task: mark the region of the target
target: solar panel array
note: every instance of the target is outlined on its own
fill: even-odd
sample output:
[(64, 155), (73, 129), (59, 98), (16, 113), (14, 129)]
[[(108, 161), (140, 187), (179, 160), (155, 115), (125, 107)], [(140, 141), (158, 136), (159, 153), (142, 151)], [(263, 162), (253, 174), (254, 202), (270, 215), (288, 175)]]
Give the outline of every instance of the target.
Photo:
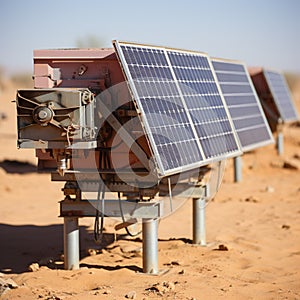
[(244, 64), (240, 62), (217, 59), (212, 59), (212, 63), (217, 77), (226, 103), (238, 135), (243, 151), (247, 151), (273, 142), (273, 138), (262, 108), (248, 72)]
[(284, 76), (280, 73), (274, 71), (264, 70), (264, 74), (268, 84), (279, 112), (283, 121), (287, 122), (290, 121), (294, 121), (298, 120), (298, 116), (286, 82)]
[(218, 86), (212, 66), (207, 55), (202, 53), (178, 50), (120, 42), (115, 41), (114, 46), (130, 88), (142, 118), (149, 141), (155, 157), (160, 175), (164, 176), (198, 167), (214, 161), (224, 159), (241, 153), (233, 125)]

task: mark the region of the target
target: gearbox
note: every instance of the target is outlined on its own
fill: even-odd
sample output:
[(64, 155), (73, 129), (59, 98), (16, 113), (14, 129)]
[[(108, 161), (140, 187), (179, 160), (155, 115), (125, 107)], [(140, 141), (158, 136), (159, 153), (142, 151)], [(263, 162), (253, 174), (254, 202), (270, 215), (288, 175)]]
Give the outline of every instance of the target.
[(97, 144), (95, 140), (96, 136), (94, 117), (95, 100), (94, 95), (89, 89), (56, 88), (54, 89), (41, 89), (19, 90), (16, 97), (17, 107), (18, 137), (18, 148), (24, 148), (47, 149), (65, 149), (70, 148), (86, 149), (95, 148)]

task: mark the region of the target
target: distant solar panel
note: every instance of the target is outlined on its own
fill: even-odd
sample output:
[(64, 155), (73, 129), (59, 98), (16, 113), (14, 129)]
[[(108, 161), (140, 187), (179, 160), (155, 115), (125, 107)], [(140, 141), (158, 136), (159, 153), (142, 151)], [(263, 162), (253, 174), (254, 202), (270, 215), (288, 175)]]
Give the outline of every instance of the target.
[(284, 76), (280, 73), (274, 71), (264, 70), (264, 74), (268, 84), (279, 112), (283, 121), (287, 122), (294, 121), (298, 120), (298, 116), (286, 82)]
[(214, 68), (224, 97), (237, 132), (243, 151), (247, 151), (273, 142), (273, 138), (262, 108), (248, 72), (245, 66), (242, 62), (219, 59), (213, 58), (212, 63)]
[(200, 53), (163, 48), (115, 41), (114, 45), (137, 106), (140, 112), (158, 167), (160, 175), (164, 176), (198, 167), (212, 162), (236, 155), (240, 153), (236, 135), (223, 99), (220, 94), (216, 79), (207, 55)]

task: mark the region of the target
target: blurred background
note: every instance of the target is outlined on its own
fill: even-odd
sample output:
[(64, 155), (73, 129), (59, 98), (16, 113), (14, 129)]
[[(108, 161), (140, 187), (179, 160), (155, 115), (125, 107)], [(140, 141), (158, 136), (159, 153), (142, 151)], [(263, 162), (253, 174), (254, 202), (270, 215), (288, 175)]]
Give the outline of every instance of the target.
[(249, 66), (263, 66), (284, 72), (292, 89), (295, 84), (300, 73), (299, 44), (300, 21), (299, 16), (300, 4), (298, 0), (275, 1), (269, 0), (254, 0), (250, 1), (238, 0), (220, 1), (216, 0), (204, 1), (163, 1), (157, 0), (147, 1), (127, 0), (104, 1), (88, 0), (84, 1), (58, 0), (47, 1), (29, 0), (25, 1), (11, 0), (1, 0), (0, 5), (0, 37), (1, 41), (0, 56), (0, 90), (4, 89), (4, 82), (8, 78), (19, 86), (30, 86), (33, 66), (32, 59), (34, 49), (39, 49), (89, 47), (112, 47), (111, 40), (115, 39), (201, 51), (206, 52), (211, 56), (242, 60)]

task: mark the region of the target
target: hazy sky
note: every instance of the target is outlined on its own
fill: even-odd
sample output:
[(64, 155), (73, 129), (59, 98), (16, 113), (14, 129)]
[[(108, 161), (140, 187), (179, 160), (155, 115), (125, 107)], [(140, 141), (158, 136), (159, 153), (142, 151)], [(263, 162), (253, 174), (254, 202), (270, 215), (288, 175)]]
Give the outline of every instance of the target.
[(106, 1), (98, 0), (53, 0), (49, 1), (35, 0), (0, 0), (0, 37), (1, 41), (0, 56), (0, 66), (4, 67), (7, 72), (26, 71), (32, 72), (32, 58), (34, 49), (59, 48), (76, 47), (78, 39), (84, 39), (88, 36), (93, 36), (103, 41), (103, 46), (110, 47), (113, 39), (202, 51), (207, 53), (211, 56), (243, 60), (248, 65), (259, 65), (275, 69), (300, 73), (300, 0), (294, 0), (193, 0), (176, 1), (152, 0), (145, 1), (115, 0)]

